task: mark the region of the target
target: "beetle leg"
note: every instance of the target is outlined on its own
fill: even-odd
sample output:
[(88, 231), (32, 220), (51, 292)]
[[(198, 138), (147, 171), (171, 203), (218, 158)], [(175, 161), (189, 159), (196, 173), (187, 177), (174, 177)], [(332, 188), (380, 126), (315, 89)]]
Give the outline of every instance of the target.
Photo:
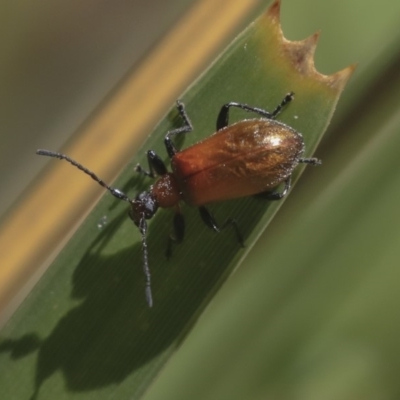
[(201, 206), (199, 209), (200, 215), (202, 219), (206, 226), (213, 230), (214, 232), (219, 233), (226, 228), (230, 226), (234, 229), (238, 241), (242, 248), (244, 246), (244, 242), (238, 226), (236, 220), (230, 218), (225, 221), (220, 227), (217, 222), (209, 210), (205, 206)]
[(299, 161), (299, 163), (304, 163), (316, 166), (317, 165), (321, 165), (322, 163), (323, 162), (319, 159), (315, 158), (300, 158)]
[(283, 109), (294, 97), (294, 93), (290, 91), (284, 98), (281, 102), (276, 108), (273, 112), (269, 112), (263, 109), (255, 107), (249, 106), (250, 105), (235, 102), (231, 102), (223, 105), (217, 118), (217, 126), (216, 124), (217, 131), (229, 125), (229, 107), (237, 107), (249, 112), (253, 112), (258, 114), (268, 119), (275, 119), (277, 116)]
[(164, 162), (163, 161), (153, 150), (149, 150), (147, 153), (147, 157), (149, 168), (148, 172), (147, 170), (146, 170), (139, 164), (136, 165), (135, 170), (137, 172), (150, 177), (153, 178), (164, 175), (168, 172)]
[(287, 194), (290, 189), (291, 185), (291, 177), (290, 177), (285, 180), (285, 186), (282, 192), (274, 192), (276, 191), (270, 192), (266, 192), (261, 194), (263, 198), (267, 199), (268, 200), (279, 200), (281, 199)]
[(166, 254), (167, 259), (171, 258), (172, 251), (172, 247), (173, 243), (177, 243), (178, 244), (182, 242), (184, 238), (185, 228), (185, 223), (183, 215), (182, 215), (179, 211), (175, 213), (173, 221), (173, 232), (168, 236), (168, 240)]
[(177, 107), (179, 114), (185, 123), (182, 127), (178, 128), (168, 131), (165, 137), (164, 141), (169, 157), (172, 158), (174, 154), (178, 151), (176, 147), (172, 141), (171, 136), (182, 133), (187, 133), (193, 130), (193, 126), (185, 110), (184, 103), (178, 100), (177, 103)]

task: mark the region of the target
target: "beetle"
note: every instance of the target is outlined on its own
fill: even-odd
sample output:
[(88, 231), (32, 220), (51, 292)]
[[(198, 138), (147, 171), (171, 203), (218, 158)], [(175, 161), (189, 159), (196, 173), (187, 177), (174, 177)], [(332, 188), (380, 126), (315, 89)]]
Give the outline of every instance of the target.
[[(296, 166), (300, 163), (315, 165), (322, 164), (318, 158), (302, 158), (305, 148), (303, 136), (291, 127), (275, 119), (289, 102), (294, 98), (294, 92), (289, 92), (273, 112), (241, 103), (230, 102), (222, 106), (217, 118), (215, 133), (199, 142), (179, 152), (172, 139), (176, 135), (187, 133), (193, 130), (193, 126), (181, 101), (177, 100), (177, 110), (184, 123), (181, 127), (168, 131), (165, 136), (164, 143), (171, 162), (172, 172), (168, 172), (165, 162), (152, 150), (147, 151), (148, 171), (137, 164), (136, 171), (152, 178), (158, 178), (148, 190), (138, 194), (135, 199), (131, 199), (121, 191), (108, 185), (90, 170), (64, 154), (41, 149), (37, 150), (37, 154), (65, 160), (87, 174), (115, 197), (130, 204), (129, 216), (138, 228), (142, 237), (143, 268), (146, 280), (145, 292), (148, 305), (152, 306), (151, 278), (148, 260), (147, 235), (147, 220), (152, 218), (159, 208), (174, 208), (173, 233), (168, 238), (167, 257), (171, 255), (171, 246), (173, 242), (181, 242), (184, 237), (185, 225), (179, 204), (183, 201), (189, 205), (198, 207), (201, 218), (206, 225), (216, 233), (228, 227), (233, 227), (238, 241), (243, 247), (243, 239), (235, 220), (230, 218), (220, 226), (206, 206), (210, 203), (263, 193), (268, 200), (278, 200), (284, 198), (291, 186), (291, 176)], [(246, 119), (229, 125), (229, 110), (234, 107), (257, 114), (262, 118)], [(284, 182), (284, 188), (280, 192), (272, 190)]]

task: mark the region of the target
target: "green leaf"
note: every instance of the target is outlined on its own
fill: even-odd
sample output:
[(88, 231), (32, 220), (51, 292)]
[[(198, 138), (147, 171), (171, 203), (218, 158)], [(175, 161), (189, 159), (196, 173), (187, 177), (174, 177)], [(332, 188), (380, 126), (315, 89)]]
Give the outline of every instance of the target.
[[(246, 248), (242, 250), (235, 240), (234, 233), (228, 230), (217, 236), (200, 223), (196, 208), (183, 207), (187, 227), (184, 244), (174, 247), (171, 261), (165, 259), (165, 248), (173, 213), (161, 210), (149, 224), (148, 244), (154, 302), (151, 310), (145, 303), (140, 233), (127, 217), (126, 203), (105, 195), (2, 332), (0, 394), (2, 398), (61, 399), (74, 395), (83, 398), (110, 399), (139, 399), (165, 363), (174, 353), (185, 336), (223, 282), (241, 262), (283, 202), (270, 202), (257, 198), (244, 198), (210, 206), (217, 220), (223, 221), (230, 217), (235, 218), (245, 239)], [(179, 141), (179, 147), (188, 146), (215, 131), (215, 119), (221, 105), (230, 101), (238, 101), (273, 111), (288, 91), (295, 91), (296, 97), (279, 119), (303, 133), (306, 145), (306, 157), (312, 154), (328, 124), (343, 86), (352, 72), (352, 67), (330, 76), (322, 76), (314, 70), (312, 58), (317, 35), (302, 42), (289, 42), (283, 39), (279, 23), (279, 2), (275, 2), (266, 13), (239, 36), (209, 69), (181, 98), (196, 130)], [(163, 145), (163, 136), (168, 130), (182, 124), (174, 107), (147, 140), (139, 157), (132, 162), (114, 185), (132, 197), (149, 185), (149, 179), (133, 175), (132, 168), (138, 161), (145, 165), (144, 151), (151, 148), (167, 159)], [(232, 121), (248, 117), (247, 113), (236, 111), (232, 114)], [(100, 229), (96, 227), (106, 214), (109, 222)], [(301, 171), (300, 166), (295, 172), (295, 181)]]

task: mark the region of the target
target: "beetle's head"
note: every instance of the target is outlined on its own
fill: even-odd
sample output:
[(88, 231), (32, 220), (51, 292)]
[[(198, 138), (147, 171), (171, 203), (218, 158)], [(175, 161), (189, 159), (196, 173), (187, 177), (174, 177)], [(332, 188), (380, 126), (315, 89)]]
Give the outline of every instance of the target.
[(158, 204), (151, 192), (142, 192), (137, 195), (135, 199), (131, 201), (131, 208), (129, 212), (129, 215), (137, 227), (141, 228), (141, 220), (150, 219), (154, 216), (158, 208)]
[(147, 226), (146, 219), (152, 218), (158, 209), (158, 203), (151, 191), (141, 193), (133, 200), (131, 199), (121, 191), (108, 185), (94, 173), (76, 161), (63, 154), (46, 150), (40, 149), (37, 154), (65, 160), (89, 176), (95, 181), (110, 192), (116, 198), (130, 203), (131, 207), (129, 214), (130, 217), (139, 229), (142, 237), (143, 267), (145, 273), (146, 283), (146, 296), (147, 302), (150, 307), (152, 306), (152, 300), (150, 272), (148, 262), (148, 256), (146, 236), (147, 232)]

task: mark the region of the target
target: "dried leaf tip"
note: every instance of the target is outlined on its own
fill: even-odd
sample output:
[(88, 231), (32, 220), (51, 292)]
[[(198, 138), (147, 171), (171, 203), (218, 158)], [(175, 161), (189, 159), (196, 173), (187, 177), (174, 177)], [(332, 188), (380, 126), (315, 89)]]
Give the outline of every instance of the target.
[(320, 31), (301, 41), (291, 41), (286, 39), (283, 34), (280, 23), (280, 12), (281, 0), (275, 0), (268, 9), (265, 16), (269, 23), (272, 32), (274, 32), (280, 42), (286, 59), (297, 72), (302, 75), (323, 83), (340, 93), (343, 89), (346, 83), (355, 69), (355, 65), (352, 65), (338, 72), (331, 75), (325, 75), (320, 73), (315, 69), (314, 60), (314, 55), (320, 33)]
[(268, 9), (267, 12), (268, 17), (272, 20), (276, 20), (280, 25), (280, 10), (281, 0), (275, 0)]
[(344, 88), (347, 82), (353, 73), (355, 69), (357, 66), (357, 64), (353, 64), (337, 72), (326, 77), (327, 82), (329, 86), (336, 90), (340, 93)]
[(317, 44), (319, 38), (320, 32), (316, 32), (316, 33), (309, 37), (301, 41), (289, 41), (282, 37), (283, 41), (283, 48), (287, 56), (297, 71), (304, 75), (312, 75), (314, 74), (319, 75), (315, 68), (314, 63), (314, 55)]

